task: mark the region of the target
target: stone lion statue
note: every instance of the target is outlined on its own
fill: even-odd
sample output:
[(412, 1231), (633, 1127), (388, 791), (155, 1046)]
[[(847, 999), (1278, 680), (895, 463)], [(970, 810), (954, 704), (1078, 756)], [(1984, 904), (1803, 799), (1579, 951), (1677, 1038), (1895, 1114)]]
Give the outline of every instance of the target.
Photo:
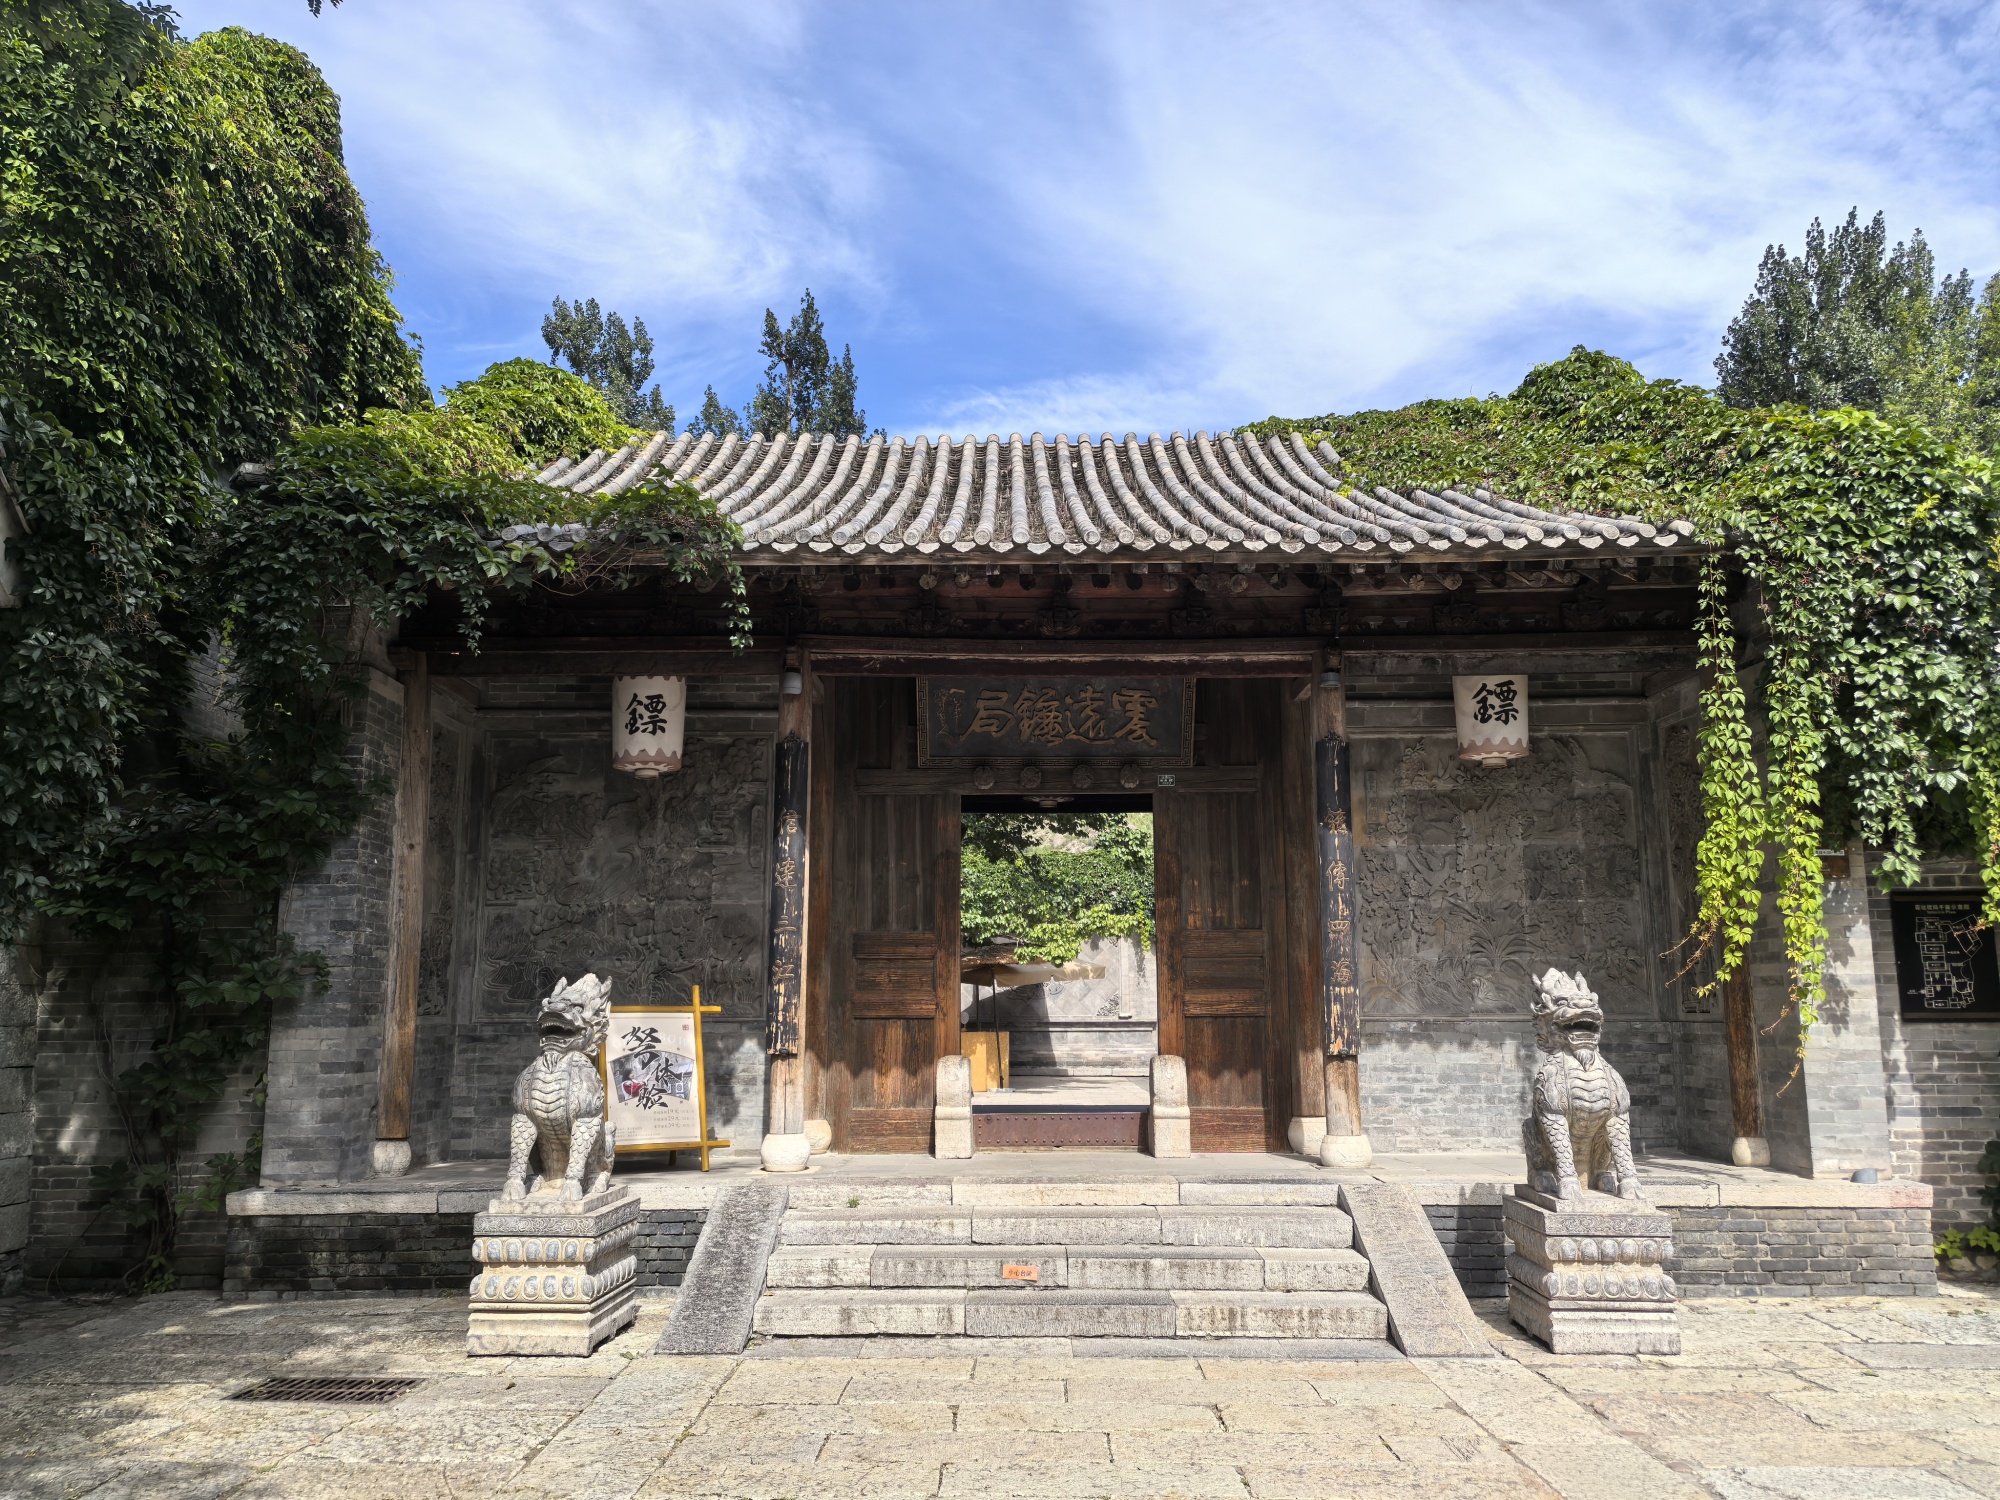
[(1550, 1055), (1534, 1075), (1531, 1113), (1522, 1126), (1531, 1188), (1564, 1199), (1582, 1198), (1586, 1187), (1632, 1200), (1642, 1199), (1631, 1148), (1629, 1090), (1619, 1074), (1601, 1055), (1599, 1044), (1604, 1017), (1598, 998), (1580, 972), (1569, 976), (1552, 967), (1536, 981), (1531, 1009), (1539, 1047)]
[[(611, 983), (588, 973), (574, 984), (562, 979), (542, 1005), (538, 1019), (540, 1055), (520, 1074), (514, 1089), (510, 1160), (503, 1198), (518, 1202), (533, 1193), (555, 1192), (564, 1204), (585, 1198), (584, 1176), (595, 1171), (589, 1194), (607, 1190), (614, 1161), (613, 1130), (605, 1115), (606, 1096), (595, 1059), (609, 1029)], [(541, 1170), (530, 1185), (527, 1178), (531, 1152), (538, 1151)]]

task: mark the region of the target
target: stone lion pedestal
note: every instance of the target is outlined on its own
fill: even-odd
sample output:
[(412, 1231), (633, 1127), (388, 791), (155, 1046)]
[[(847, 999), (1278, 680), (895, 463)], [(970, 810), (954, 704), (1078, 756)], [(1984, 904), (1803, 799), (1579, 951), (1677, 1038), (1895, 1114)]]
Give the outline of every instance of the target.
[(608, 1189), (565, 1204), (556, 1193), (536, 1193), (523, 1200), (493, 1199), (487, 1211), (474, 1217), (474, 1257), (483, 1267), (471, 1283), (467, 1352), (473, 1356), (587, 1356), (602, 1342), (631, 1324), (637, 1316), (636, 1242), (641, 1203), (636, 1191)]
[(1504, 1204), (1505, 1229), (1514, 1247), (1508, 1258), (1508, 1303), (1510, 1319), (1558, 1354), (1678, 1354), (1680, 1350), (1675, 1284), (1663, 1265), (1672, 1254), (1670, 1217), (1647, 1203), (1594, 1192), (1566, 1200), (1522, 1184)]

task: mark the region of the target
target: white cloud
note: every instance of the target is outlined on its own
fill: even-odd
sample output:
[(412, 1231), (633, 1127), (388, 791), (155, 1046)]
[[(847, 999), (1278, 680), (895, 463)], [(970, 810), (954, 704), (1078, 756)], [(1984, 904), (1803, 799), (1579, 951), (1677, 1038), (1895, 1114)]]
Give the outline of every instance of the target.
[(1463, 3), (975, 5), (672, 4), (355, 0), (311, 23), (300, 0), (189, 0), (191, 26), (241, 19), (304, 44), (344, 95), (352, 162), (438, 360), (476, 366), (491, 352), (536, 352), (535, 321), (552, 292), (587, 293), (646, 316), (662, 346), (661, 378), (683, 403), (710, 379), (741, 400), (762, 308), (790, 306), (806, 283), (839, 309), (832, 333), (854, 342), (872, 419), (912, 430), (1147, 430), (1501, 388), (1577, 340), (1606, 344), (1654, 373), (1701, 380), (1766, 242), (1797, 243), (1810, 218), (1884, 207), (1899, 234), (1920, 223), (1949, 265), (2000, 266), (2000, 215), (1991, 194), (1999, 11), (1969, 4), (1468, 5)]

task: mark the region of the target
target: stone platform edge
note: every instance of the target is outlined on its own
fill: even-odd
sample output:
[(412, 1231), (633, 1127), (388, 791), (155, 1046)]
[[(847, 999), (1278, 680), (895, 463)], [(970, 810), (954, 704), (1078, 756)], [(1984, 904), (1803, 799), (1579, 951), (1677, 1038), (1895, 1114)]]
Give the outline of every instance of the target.
[[(1766, 1177), (1646, 1182), (1646, 1201), (1658, 1208), (1739, 1208), (1930, 1209), (1933, 1202), (1933, 1187), (1917, 1180), (1859, 1184), (1843, 1180), (1808, 1179), (1773, 1173)], [(395, 1186), (361, 1183), (239, 1189), (225, 1199), (228, 1216), (484, 1213), (497, 1192), (492, 1188)], [(1208, 1180), (1293, 1186), (1314, 1182), (1380, 1183), (1400, 1187), (1420, 1206), (1499, 1205), (1513, 1193), (1513, 1182), (1456, 1178), (1384, 1178), (1365, 1173), (1330, 1172), (1265, 1179), (1248, 1172), (1241, 1178), (1212, 1177), (1177, 1179), (1190, 1185)], [(1068, 1179), (1023, 1172), (1020, 1178), (882, 1175), (846, 1172), (833, 1179), (843, 1188), (865, 1189), (876, 1184), (908, 1192), (921, 1184), (938, 1189), (942, 1201), (964, 1201), (1002, 1183), (1047, 1182), (1053, 1187)], [(645, 1210), (705, 1210), (726, 1186), (762, 1175), (731, 1173), (667, 1182), (636, 1179), (629, 1184)], [(1125, 1178), (1126, 1185), (1177, 1181), (1164, 1171), (1155, 1178)], [(814, 1182), (819, 1174), (803, 1174), (793, 1181)], [(962, 1184), (972, 1191), (962, 1195), (955, 1190)]]

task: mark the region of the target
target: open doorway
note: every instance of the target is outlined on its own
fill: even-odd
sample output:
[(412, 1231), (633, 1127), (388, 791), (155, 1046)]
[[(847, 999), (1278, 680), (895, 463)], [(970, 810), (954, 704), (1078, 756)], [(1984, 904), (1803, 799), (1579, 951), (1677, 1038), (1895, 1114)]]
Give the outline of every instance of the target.
[(960, 1048), (973, 1062), (975, 1142), (980, 1149), (1140, 1148), (1145, 1132), (1151, 1059), (1158, 1049), (1158, 972), (1154, 937), (1155, 883), (1151, 796), (1130, 795), (1066, 798), (966, 797), (962, 805)]

